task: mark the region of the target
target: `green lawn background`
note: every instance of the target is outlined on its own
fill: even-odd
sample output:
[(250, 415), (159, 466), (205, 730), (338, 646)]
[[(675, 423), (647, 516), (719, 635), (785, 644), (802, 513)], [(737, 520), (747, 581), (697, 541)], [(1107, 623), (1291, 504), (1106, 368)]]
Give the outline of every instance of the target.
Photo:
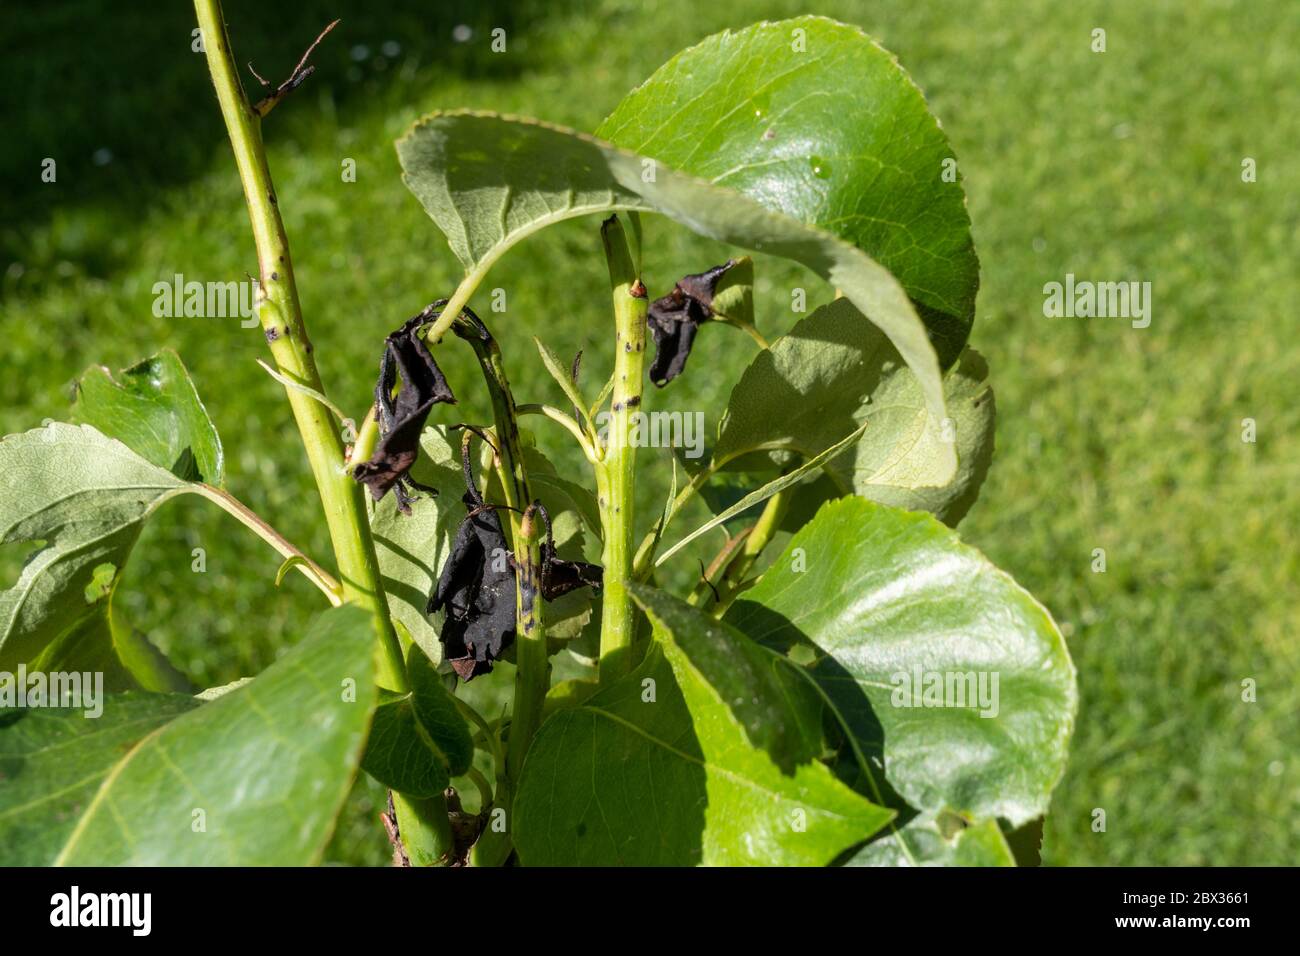
[[(1300, 245), (1300, 8), (1247, 2), (699, 2), (439, 5), (228, 2), (235, 53), (277, 83), (325, 21), (344, 18), (317, 54), (318, 72), (266, 121), (271, 163), (317, 358), (332, 396), (359, 416), (369, 398), (383, 334), (454, 285), (459, 270), (440, 236), (401, 184), (392, 141), (424, 110), (462, 106), (517, 112), (592, 130), (627, 90), (680, 48), (722, 28), (815, 11), (860, 25), (898, 55), (940, 116), (962, 166), (983, 272), (973, 343), (990, 361), (999, 410), (995, 467), (961, 533), (1038, 596), (1060, 621), (1078, 668), (1082, 700), (1070, 764), (1047, 822), (1044, 857), (1051, 864), (1294, 864), (1300, 842), (1300, 688), (1297, 684), (1300, 481), (1297, 249)], [(226, 443), (230, 489), (319, 559), (330, 554), (312, 485), (281, 390), (254, 362), (267, 353), (260, 332), (230, 319), (156, 319), (151, 285), (174, 275), (225, 282), (257, 271), (241, 194), (202, 58), (190, 50), (192, 13), (185, 4), (64, 3), (8, 12), (1, 48), (0, 433), (66, 417), (70, 386), (89, 363), (122, 367), (167, 344), (182, 353)], [(275, 556), (201, 501), (168, 505), (145, 532), (118, 598), (123, 611), (203, 687), (254, 674), (297, 638), (320, 597), (297, 575), (274, 588)], [(530, 239), (495, 270), (485, 287), (507, 289), (508, 313), (493, 318), (521, 401), (561, 400), (532, 353), (534, 333), (564, 355), (585, 347), (589, 384), (610, 370), (607, 286), (595, 222), (582, 220)], [(1153, 282), (1152, 327), (1133, 331), (1124, 320), (1044, 319), (1042, 284), (1065, 276)], [(703, 332), (690, 374), (653, 399), (658, 408), (717, 410), (754, 348), (730, 329)], [(725, 251), (651, 219), (646, 262), (652, 292), (725, 257)], [(361, 782), (328, 855), (346, 863), (384, 860), (375, 785)], [(808, 287), (811, 309), (832, 291), (782, 263), (759, 259), (758, 323), (770, 337), (790, 326), (789, 288)], [(642, 498), (652, 508), (667, 488), (666, 469), (652, 459)], [(438, 355), (452, 382), (473, 382), (468, 356)], [(458, 416), (482, 421), (488, 408), (465, 384)], [(549, 430), (540, 439), (572, 470), (582, 462)], [(22, 549), (0, 548), (4, 581), (15, 575)], [(489, 51), (491, 28), (507, 30), (507, 53)], [(57, 183), (39, 181), (44, 157), (57, 159)], [(191, 572), (192, 548), (206, 548), (207, 573)], [(1242, 183), (1242, 158), (1257, 160), (1258, 182)], [(1257, 421), (1258, 441), (1241, 442), (1242, 419)], [(1106, 573), (1089, 570), (1095, 547), (1107, 550)], [(1107, 52), (1091, 52), (1093, 29), (1106, 29)], [(1240, 700), (1244, 678), (1257, 681), (1257, 702)], [(339, 176), (345, 158), (356, 160), (357, 182)], [(1106, 810), (1106, 832), (1093, 832), (1094, 809)], [(457, 23), (473, 29), (468, 43), (451, 39)]]

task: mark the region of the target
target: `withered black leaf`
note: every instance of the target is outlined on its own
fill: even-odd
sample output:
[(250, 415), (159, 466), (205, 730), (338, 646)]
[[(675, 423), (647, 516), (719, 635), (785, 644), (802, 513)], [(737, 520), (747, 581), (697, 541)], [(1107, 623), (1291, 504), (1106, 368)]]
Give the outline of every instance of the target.
[(445, 658), (463, 681), (491, 671), (493, 662), (513, 643), (517, 632), (516, 577), (526, 613), (538, 593), (549, 602), (582, 586), (601, 587), (604, 569), (589, 563), (558, 558), (551, 531), (549, 516), (538, 501), (526, 513), (539, 512), (547, 523), (547, 537), (539, 549), (540, 568), (522, 567), (508, 550), (505, 535), (495, 508), (485, 504), (474, 482), (468, 442), (462, 445), (462, 463), (467, 489), (463, 497), (468, 513), (459, 528), (450, 553), (426, 607), (426, 613), (447, 612), (440, 633)]
[[(371, 458), (354, 469), (354, 477), (367, 486), (376, 501), (394, 487), (399, 510), (409, 514), (414, 488), (436, 494), (436, 489), (426, 488), (410, 478), (409, 472), (418, 455), (420, 435), (433, 404), (455, 403), (456, 399), (425, 343), (418, 335), (419, 330), (435, 318), (438, 302), (413, 317), (386, 338), (375, 394), (381, 439)], [(396, 398), (391, 394), (400, 374), (401, 381)]]
[(468, 513), (459, 528), (450, 553), (426, 607), (426, 614), (445, 609), (446, 615), (440, 634), (444, 657), (463, 681), (491, 671), (493, 661), (513, 642), (516, 632), (516, 602), (515, 569), (498, 514), (484, 503), (474, 483), (467, 442), (463, 447), (463, 467), (467, 488), (463, 497)]
[(589, 586), (598, 592), (603, 584), (603, 568), (598, 565), (580, 561), (572, 561), (559, 558), (548, 531), (548, 540), (541, 545), (540, 552), (541, 563), (540, 590), (543, 598), (549, 602), (583, 586)]
[(683, 371), (700, 324), (713, 317), (712, 305), (717, 286), (722, 277), (736, 264), (734, 259), (701, 273), (682, 277), (670, 293), (652, 302), (648, 311), (648, 325), (656, 344), (656, 355), (649, 373), (651, 380), (661, 388)]

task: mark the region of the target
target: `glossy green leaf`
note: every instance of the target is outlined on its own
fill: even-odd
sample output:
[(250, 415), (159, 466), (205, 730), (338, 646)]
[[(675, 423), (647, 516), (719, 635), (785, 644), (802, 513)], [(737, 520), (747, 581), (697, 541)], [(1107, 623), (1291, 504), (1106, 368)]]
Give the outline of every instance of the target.
[(254, 680), (168, 722), (126, 749), (116, 749), (114, 765), (91, 800), (87, 802), (54, 862), (65, 865), (306, 865), (318, 861), (355, 775), (375, 701), (373, 632), (367, 611), (348, 605), (326, 611), (314, 621), (304, 639)]
[[(544, 502), (554, 521), (568, 511), (581, 520), (582, 529), (576, 528), (564, 536), (557, 532), (557, 539), (567, 542), (572, 538), (586, 539), (588, 532), (594, 542), (600, 542), (602, 535), (599, 506), (595, 493), (585, 486), (561, 475), (552, 463), (533, 448), (524, 448), (525, 460), (534, 495)], [(563, 556), (575, 558), (582, 557), (580, 553), (571, 553)]]
[[(587, 404), (583, 399), (577, 385), (573, 380), (570, 368), (566, 368), (557, 355), (539, 337), (534, 337), (534, 341), (545, 368), (573, 406), (575, 419), (588, 419)], [(591, 427), (592, 423), (588, 420), (586, 424)]]
[(445, 763), (436, 756), (415, 715), (410, 695), (381, 690), (361, 764), (362, 769), (386, 787), (414, 798), (426, 798), (443, 792), (450, 780)]
[(678, 54), (629, 94), (597, 130), (597, 136), (678, 170), (734, 190), (802, 222), (823, 228), (865, 251), (891, 271), (921, 309), (945, 368), (959, 355), (973, 320), (979, 273), (965, 200), (949, 143), (920, 92), (894, 57), (857, 28), (820, 17), (808, 16), (719, 33)]
[(108, 696), (97, 719), (87, 718), (85, 709), (28, 709), (11, 711), (0, 709), (0, 859), (8, 866), (43, 866), (51, 863), (76, 825), (80, 812), (88, 805), (105, 778), (127, 752), (152, 731), (199, 705), (200, 701), (189, 696), (128, 693)]
[(197, 494), (246, 520), (247, 512), (231, 496), (205, 483), (186, 481), (90, 425), (55, 424), (0, 439), (0, 543), (33, 542), (34, 548), (13, 585), (0, 593), (0, 669), (12, 669), (18, 662), (52, 670), (100, 670), (110, 690), (189, 691), (189, 683), (142, 634), (136, 632), (113, 606), (114, 594), (144, 523), (161, 504), (181, 494)]
[(178, 478), (221, 486), (224, 482), (224, 461), (221, 443), (215, 428), (179, 356), (172, 349), (166, 349), (119, 373), (116, 378), (103, 366), (91, 366), (78, 381), (73, 413), (76, 422), (91, 425), (104, 434), (119, 440), (148, 461), (173, 473)]
[(517, 242), (551, 224), (577, 216), (621, 210), (658, 211), (711, 239), (797, 261), (837, 287), (883, 330), (918, 375), (936, 431), (944, 416), (938, 361), (923, 324), (902, 285), (866, 251), (825, 230), (787, 215), (743, 194), (673, 170), (669, 166), (575, 131), (534, 121), (474, 112), (433, 113), (417, 123), (397, 144), (406, 183), (438, 225), (475, 286), (499, 257)]
[(407, 671), (414, 711), (424, 731), (446, 764), (450, 777), (463, 775), (472, 763), (474, 750), (469, 727), (433, 663), (418, 648), (412, 647), (407, 654)]
[(975, 867), (1012, 867), (1017, 863), (996, 820), (989, 820), (973, 823), (950, 811), (917, 816), (902, 828), (901, 835), (892, 833), (870, 842), (844, 861), (845, 866), (878, 866), (935, 865)]
[(472, 761), (473, 747), (468, 726), (429, 658), (418, 645), (413, 644), (407, 649), (406, 666), (410, 691), (403, 694), (382, 691), (362, 761), (362, 769), (386, 786), (412, 798), (426, 798), (443, 792), (453, 777), (464, 773)]
[(1076, 705), (1075, 673), (1063, 640), (1048, 612), (1012, 579), (929, 515), (900, 511), (853, 497), (827, 504), (726, 616), (726, 622), (804, 667), (846, 729), (863, 771), (871, 776), (883, 761), (886, 781), (913, 809), (935, 812), (948, 807), (977, 819), (1005, 818), (1015, 826), (1042, 814), (1064, 768)]
[[(948, 418), (938, 433), (928, 428), (925, 403), (919, 384), (883, 334), (866, 322), (850, 301), (839, 299), (816, 310), (754, 359), (732, 390), (713, 452), (714, 462), (733, 462), (741, 469), (787, 468), (792, 458), (813, 455), (859, 425), (867, 427), (861, 442), (826, 465), (829, 482), (801, 489), (800, 495), (857, 494), (886, 505), (931, 512), (954, 526), (976, 499), (993, 455), (995, 405), (984, 359), (968, 348), (943, 381)], [(958, 464), (955, 476), (947, 470), (947, 452), (955, 446)], [(756, 449), (778, 449), (762, 455), (748, 454)]]
[(817, 759), (821, 705), (772, 654), (760, 658), (744, 638), (652, 588), (638, 587), (635, 594), (655, 619), (657, 639), (635, 673), (548, 717), (529, 750), (515, 804), (515, 843), (524, 865), (736, 865), (825, 864), (879, 830), (893, 815), (845, 787)]
[[(92, 427), (53, 423), (43, 428), (7, 437), (0, 441), (0, 539), (4, 542), (38, 541), (43, 543), (29, 558), (13, 587), (0, 593), (0, 670), (13, 670), (17, 663), (36, 661), (43, 653), (65, 664), (95, 660), (116, 689), (137, 686), (127, 673), (125, 660), (149, 658), (149, 650), (112, 613), (112, 594), (146, 518), (164, 502), (196, 487), (144, 459), (123, 444), (101, 434)], [(174, 689), (148, 680), (142, 681), (147, 689)]]
[(781, 491), (798, 483), (811, 473), (824, 466), (862, 439), (865, 424), (853, 426), (851, 431), (808, 459), (796, 468), (764, 484), (720, 512), (667, 549), (656, 558), (656, 565), (662, 564), (683, 547), (713, 528), (746, 511)]
[[(628, 583), (629, 593), (650, 618), (656, 636), (665, 643), (666, 655), (679, 673), (678, 661), (689, 665), (689, 673), (713, 691), (704, 704), (721, 704), (739, 726), (749, 744), (764, 751), (787, 774), (793, 774), (800, 763), (809, 763), (824, 755), (826, 749), (822, 728), (823, 701), (792, 663), (672, 595), (646, 585)], [(689, 695), (686, 701), (699, 730), (700, 719), (711, 711), (697, 707)], [(685, 675), (678, 680), (683, 687), (687, 682)]]

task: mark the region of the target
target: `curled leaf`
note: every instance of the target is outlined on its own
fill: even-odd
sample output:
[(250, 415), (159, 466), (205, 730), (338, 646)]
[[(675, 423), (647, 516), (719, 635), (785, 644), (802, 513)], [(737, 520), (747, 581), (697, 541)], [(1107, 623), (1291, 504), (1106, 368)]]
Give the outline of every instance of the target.
[(492, 665), (510, 646), (516, 637), (518, 600), (528, 613), (538, 594), (549, 603), (585, 585), (600, 590), (604, 569), (584, 561), (559, 559), (547, 510), (536, 500), (525, 513), (525, 521), (535, 511), (545, 519), (548, 534), (540, 546), (539, 566), (521, 565), (509, 549), (496, 507), (485, 503), (474, 480), (468, 440), (462, 446), (462, 464), (466, 490), (463, 500), (468, 509), (426, 608), (426, 613), (447, 612), (440, 634), (444, 657), (463, 681), (491, 671)]
[(463, 499), (471, 510), (459, 529), (450, 554), (427, 606), (428, 614), (446, 609), (446, 619), (440, 633), (444, 657), (463, 681), (491, 671), (493, 662), (514, 640), (516, 616), (515, 571), (499, 518), (493, 511), (474, 508), (476, 496), (468, 491)]
[(426, 613), (446, 611), (446, 618), (439, 635), (443, 648), (443, 656), (461, 679), (466, 681), (492, 670), (492, 662), (514, 641), (516, 630), (516, 600), (515, 569), (499, 517), (482, 499), (474, 480), (467, 441), (462, 447), (466, 492), (462, 498), (469, 512), (459, 528), (450, 553), (426, 607)]
[[(399, 510), (408, 514), (415, 487), (436, 493), (435, 489), (421, 488), (409, 478), (409, 472), (418, 455), (420, 436), (432, 406), (437, 403), (455, 403), (456, 399), (423, 340), (418, 335), (421, 328), (436, 318), (437, 303), (413, 317), (387, 337), (380, 367), (380, 375), (375, 391), (381, 439), (372, 457), (354, 468), (354, 477), (367, 486), (375, 500), (380, 500), (395, 485)], [(393, 389), (400, 374), (400, 385), (394, 399)]]
[(661, 388), (683, 371), (700, 324), (714, 316), (713, 305), (714, 295), (723, 276), (737, 264), (735, 259), (698, 274), (688, 275), (679, 280), (671, 292), (650, 304), (647, 323), (656, 343), (656, 355), (650, 370), (650, 379)]
[[(603, 567), (586, 562), (559, 558), (550, 527), (549, 515), (547, 515), (547, 538), (540, 547), (541, 570), (539, 583), (542, 596), (549, 603), (583, 586), (589, 586), (599, 593), (603, 583)], [(540, 509), (545, 516), (546, 510)]]

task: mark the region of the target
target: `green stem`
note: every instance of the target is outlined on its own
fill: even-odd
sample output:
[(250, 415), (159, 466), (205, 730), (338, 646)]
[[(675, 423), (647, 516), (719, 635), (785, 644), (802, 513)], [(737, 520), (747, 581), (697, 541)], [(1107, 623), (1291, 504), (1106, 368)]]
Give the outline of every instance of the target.
[(341, 603), (341, 586), (334, 578), (281, 535), (262, 518), (226, 491), (200, 482), (196, 487), (197, 492), (212, 501), (236, 518), (265, 541), (285, 559), (300, 559), (294, 566), (318, 587), (335, 606)]
[(351, 475), (356, 466), (371, 459), (379, 440), (379, 434), (378, 419), (376, 413), (376, 406), (371, 406), (364, 417), (359, 429), (351, 452), (345, 464), (345, 471)]
[(480, 802), (480, 812), (491, 807), (493, 803), (493, 793), (492, 788), (486, 777), (476, 768), (472, 766), (466, 770), (465, 777), (473, 783), (478, 791)]
[[(262, 138), (260, 120), (248, 101), (241, 84), (218, 0), (195, 0), (195, 7), (211, 75), (238, 166), (256, 246), (260, 273), (258, 313), (279, 372), (313, 391), (325, 394), (313, 356), (312, 347), (303, 319), (288, 242), (279, 211)], [(346, 600), (371, 610), (379, 646), (379, 684), (399, 692), (408, 689), (401, 647), (388, 613), (361, 487), (344, 469), (343, 440), (327, 408), (302, 390), (286, 390), (320, 495)]]
[(445, 864), (455, 846), (445, 797), (442, 793), (426, 798), (412, 798), (394, 791), (392, 797), (398, 824), (399, 836), (411, 866), (437, 866)]
[(740, 551), (728, 562), (720, 580), (717, 584), (719, 599), (708, 609), (714, 617), (720, 617), (726, 610), (745, 586), (745, 582), (757, 559), (775, 535), (784, 517), (789, 505), (791, 489), (787, 488), (778, 492), (768, 499), (758, 520), (749, 532)]
[(516, 411), (519, 416), (538, 415), (546, 417), (566, 428), (576, 440), (583, 451), (586, 458), (594, 465), (598, 463), (598, 452), (583, 432), (582, 427), (574, 418), (549, 405), (541, 404), (525, 404), (517, 406)]
[(517, 589), (516, 676), (515, 695), (507, 747), (507, 775), (513, 782), (519, 780), (527, 750), (542, 721), (545, 698), (549, 687), (550, 667), (542, 618), (542, 598), (540, 592), (540, 546), (544, 531), (540, 514), (531, 505), (520, 520), (514, 543)]
[(704, 486), (721, 465), (715, 462), (695, 474), (687, 485), (681, 489), (669, 504), (654, 529), (648, 532), (637, 549), (633, 563), (633, 580), (640, 581), (648, 579), (657, 547), (664, 531), (686, 502)]
[(602, 612), (600, 650), (600, 679), (603, 684), (631, 671), (636, 622), (634, 607), (626, 588), (633, 575), (634, 498), (636, 449), (632, 440), (633, 418), (641, 407), (648, 303), (646, 290), (639, 277), (639, 249), (634, 248), (617, 216), (612, 216), (602, 224), (601, 233), (610, 276), (616, 330), (614, 380), (607, 446), (597, 469), (598, 494), (604, 531)]
[(479, 862), (504, 863), (510, 853), (508, 834), (510, 803), (531, 739), (540, 725), (551, 676), (538, 578), (540, 565), (541, 523), (536, 517), (517, 425), (517, 412), (499, 345), (485, 330), (465, 319), (451, 326), (457, 335), (467, 340), (475, 351), (491, 398), (498, 455), (498, 472), (510, 531), (511, 547), (516, 566), (516, 668), (515, 691), (506, 750), (505, 774), (497, 783), (494, 807), (506, 810), (507, 833), (488, 837), (476, 858)]
[[(261, 120), (248, 101), (239, 78), (219, 0), (194, 0), (205, 53), (242, 182), (259, 261), (258, 314), (279, 372), (301, 387), (285, 388), (321, 499), (342, 584), (342, 597), (371, 611), (377, 642), (377, 683), (400, 693), (409, 689), (401, 645), (389, 615), (361, 486), (344, 467), (344, 444), (327, 405), (309, 393), (325, 395), (302, 314), (287, 237), (279, 211), (261, 134)], [(408, 857), (431, 865), (444, 858), (452, 843), (444, 800), (437, 798), (415, 802), (395, 794), (395, 808)]]

